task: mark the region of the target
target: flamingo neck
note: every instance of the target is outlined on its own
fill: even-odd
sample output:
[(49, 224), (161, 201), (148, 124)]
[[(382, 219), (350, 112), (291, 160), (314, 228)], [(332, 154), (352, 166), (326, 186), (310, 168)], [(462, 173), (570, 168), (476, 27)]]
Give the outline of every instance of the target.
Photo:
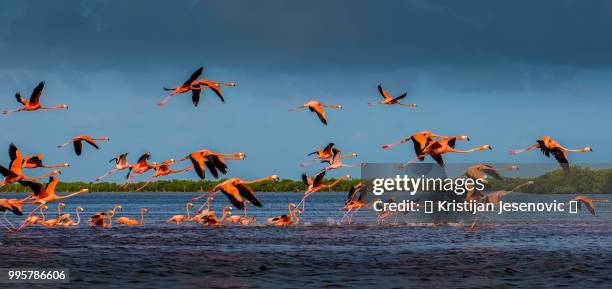
[(79, 225), (81, 220), (80, 215), (78, 208), (78, 207), (74, 210), (76, 211), (77, 221), (77, 222), (73, 224), (75, 225)]

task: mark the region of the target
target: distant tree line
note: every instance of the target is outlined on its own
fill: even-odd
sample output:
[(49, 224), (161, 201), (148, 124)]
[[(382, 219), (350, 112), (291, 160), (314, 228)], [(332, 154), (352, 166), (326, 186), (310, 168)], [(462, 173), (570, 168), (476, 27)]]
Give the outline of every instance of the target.
[[(593, 170), (587, 167), (573, 166), (570, 174), (565, 174), (559, 169), (531, 179), (526, 178), (505, 178), (501, 180), (491, 180), (492, 190), (509, 190), (518, 185), (531, 180), (536, 182), (532, 185), (521, 188), (521, 192), (534, 193), (578, 193), (583, 194), (612, 193), (612, 169)], [(141, 191), (146, 192), (202, 192), (209, 191), (222, 180), (197, 180), (159, 180), (150, 183)], [(88, 182), (59, 182), (56, 188), (56, 192), (73, 192), (85, 188), (93, 192), (133, 192), (145, 184), (143, 182), (131, 184), (124, 188), (119, 183), (107, 182), (92, 183)], [(283, 179), (279, 181), (267, 181), (250, 185), (254, 191), (263, 192), (304, 192), (308, 187), (300, 180)], [(337, 185), (326, 191), (346, 192), (361, 180), (355, 179), (340, 181)], [(0, 192), (30, 192), (29, 188), (16, 184), (12, 184), (0, 188)], [(332, 182), (336, 179), (326, 179), (325, 183)]]

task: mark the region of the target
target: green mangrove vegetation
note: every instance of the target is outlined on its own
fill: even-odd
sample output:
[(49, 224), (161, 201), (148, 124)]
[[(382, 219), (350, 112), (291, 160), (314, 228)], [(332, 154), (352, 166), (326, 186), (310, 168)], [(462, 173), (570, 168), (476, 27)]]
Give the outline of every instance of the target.
[[(492, 190), (508, 190), (529, 180), (536, 181), (533, 185), (527, 186), (521, 189), (522, 192), (533, 193), (572, 193), (583, 194), (612, 193), (612, 169), (593, 170), (587, 167), (573, 166), (569, 175), (565, 174), (559, 169), (530, 179), (526, 178), (505, 178), (501, 180), (491, 180)], [(159, 180), (148, 184), (142, 191), (147, 192), (203, 192), (211, 190), (214, 186), (224, 180)], [(89, 182), (59, 182), (55, 190), (59, 192), (71, 192), (86, 188), (93, 192), (134, 192), (145, 183), (135, 183), (122, 188), (120, 183), (106, 182), (93, 183)], [(306, 186), (301, 180), (283, 179), (279, 181), (267, 181), (250, 185), (256, 192), (302, 192), (306, 190)], [(359, 179), (341, 180), (336, 186), (323, 191), (347, 192), (350, 187), (358, 183)], [(12, 184), (0, 188), (0, 192), (29, 192), (29, 189), (18, 184)], [(331, 183), (336, 179), (326, 179), (324, 183)]]

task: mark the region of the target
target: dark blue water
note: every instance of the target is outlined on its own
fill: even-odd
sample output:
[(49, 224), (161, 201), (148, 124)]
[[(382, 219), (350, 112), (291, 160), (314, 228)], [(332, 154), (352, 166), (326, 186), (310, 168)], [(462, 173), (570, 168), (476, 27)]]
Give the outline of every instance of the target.
[[(144, 227), (123, 227), (119, 225), (107, 229), (91, 228), (85, 222), (78, 228), (47, 228), (31, 227), (19, 233), (0, 231), (0, 258), (3, 268), (19, 267), (70, 268), (70, 284), (0, 284), (0, 288), (245, 288), (346, 288), (351, 287), (374, 288), (496, 288), (527, 287), (610, 288), (612, 281), (612, 203), (597, 203), (597, 216), (582, 210), (579, 214), (555, 213), (517, 213), (498, 216), (493, 214), (481, 215), (479, 224), (474, 231), (469, 229), (473, 216), (453, 217), (451, 224), (435, 226), (424, 214), (403, 214), (389, 219), (386, 225), (375, 225), (375, 212), (364, 210), (356, 214), (351, 225), (337, 225), (343, 213), (340, 209), (345, 193), (318, 193), (308, 199), (302, 224), (296, 227), (281, 228), (264, 225), (265, 218), (286, 213), (287, 203), (300, 201), (301, 193), (258, 193), (264, 208), (250, 209), (261, 224), (245, 227), (235, 225), (218, 228), (207, 228), (196, 225), (177, 225), (164, 222), (169, 216), (184, 213), (184, 203), (197, 194), (181, 193), (94, 193), (69, 199), (65, 210), (74, 213), (74, 205), (85, 207), (84, 217), (120, 203), (124, 209), (117, 215), (136, 216), (141, 207), (149, 208)], [(530, 195), (517, 193), (509, 196), (507, 200), (569, 201), (570, 195)], [(215, 198), (214, 208), (218, 211), (226, 202), (225, 196)], [(51, 206), (49, 214), (55, 215), (55, 206)], [(597, 194), (596, 198), (612, 198)]]

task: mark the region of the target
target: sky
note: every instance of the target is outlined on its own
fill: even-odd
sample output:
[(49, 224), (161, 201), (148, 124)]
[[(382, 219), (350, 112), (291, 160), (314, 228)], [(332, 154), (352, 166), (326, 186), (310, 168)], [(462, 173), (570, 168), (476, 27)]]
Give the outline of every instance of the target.
[[(69, 104), (69, 110), (25, 112), (0, 117), (0, 150), (13, 142), (26, 154), (43, 153), (47, 164), (69, 162), (72, 166), (63, 171), (62, 181), (90, 180), (110, 169), (109, 158), (128, 151), (132, 162), (143, 152), (150, 151), (155, 161), (181, 157), (203, 147), (220, 152), (246, 152), (245, 161), (231, 161), (229, 176), (248, 179), (277, 174), (282, 178), (298, 178), (302, 172), (313, 173), (321, 166), (301, 168), (297, 165), (307, 160), (306, 154), (333, 141), (345, 153), (357, 152), (360, 157), (345, 162), (405, 162), (415, 157), (409, 144), (382, 151), (381, 146), (426, 129), (444, 135), (470, 135), (471, 141), (457, 146), (464, 149), (490, 143), (494, 150), (462, 155), (446, 155), (446, 162), (555, 162), (534, 151), (509, 157), (508, 150), (530, 146), (539, 136), (550, 135), (569, 148), (592, 146), (595, 152), (570, 155), (571, 162), (609, 162), (612, 158), (612, 136), (609, 132), (612, 83), (612, 1), (358, 1), (4, 1), (0, 2), (0, 108), (16, 109), (15, 92), (28, 96), (39, 81), (46, 81), (43, 105)], [(205, 66), (205, 76), (211, 80), (237, 82), (237, 87), (224, 88), (225, 104), (206, 91), (198, 107), (192, 106), (189, 94), (179, 95), (162, 108), (154, 105), (166, 95), (161, 87), (179, 85), (198, 67)], [(59, 150), (56, 146), (79, 134), (112, 138), (97, 150), (87, 146), (80, 158), (68, 147)], [(344, 106), (342, 110), (328, 109), (329, 126), (325, 127), (307, 110), (292, 112), (287, 110), (313, 99)], [(380, 99), (376, 87), (380, 83), (392, 94), (409, 93), (405, 101), (418, 103), (418, 108), (366, 105)], [(360, 174), (354, 168), (329, 175)], [(8, 154), (0, 154), (0, 164), (9, 165)], [(191, 171), (175, 178), (196, 178)], [(108, 180), (122, 181), (123, 173)], [(45, 173), (41, 169), (30, 175)]]

